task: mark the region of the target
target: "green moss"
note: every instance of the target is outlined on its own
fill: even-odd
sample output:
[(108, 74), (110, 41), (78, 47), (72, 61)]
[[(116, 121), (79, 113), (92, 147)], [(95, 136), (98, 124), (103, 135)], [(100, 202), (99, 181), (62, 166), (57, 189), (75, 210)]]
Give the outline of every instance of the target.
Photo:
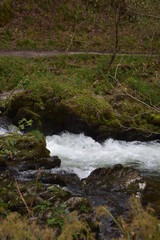
[(156, 125), (156, 126), (160, 126), (160, 114), (151, 114), (150, 117), (149, 122)]
[(105, 115), (107, 118), (111, 118), (112, 114), (112, 109), (108, 102), (107, 103), (107, 99), (99, 98), (95, 96), (94, 97), (89, 95), (80, 95), (78, 96), (73, 98), (66, 104), (71, 107), (73, 111), (74, 111), (86, 121), (90, 124), (92, 124), (100, 122)]
[[(27, 160), (36, 160), (44, 157), (45, 158), (49, 157), (49, 152), (46, 148), (46, 146), (45, 139), (43, 135), (39, 136), (39, 138), (36, 137), (31, 133), (22, 135), (16, 134), (11, 134), (7, 136), (1, 137), (0, 139), (1, 155), (2, 158), (8, 160), (13, 160), (13, 159), (18, 161)], [(12, 161), (11, 162), (12, 165)]]
[[(114, 128), (126, 127), (131, 128), (140, 128), (152, 131), (159, 131), (159, 122), (158, 115), (144, 104), (139, 102), (141, 101), (147, 104), (158, 105), (160, 92), (159, 83), (156, 78), (160, 73), (159, 66), (156, 58), (151, 59), (141, 56), (133, 57), (129, 56), (122, 59), (117, 72), (117, 78), (122, 87), (113, 78), (121, 57), (117, 57), (108, 74), (106, 73), (106, 69), (110, 60), (110, 56), (96, 56), (84, 54), (75, 56), (59, 56), (52, 58), (38, 58), (32, 59), (10, 58), (0, 58), (0, 72), (2, 77), (2, 81), (0, 87), (0, 92), (18, 88), (18, 86), (25, 88), (24, 92), (18, 93), (10, 98), (7, 110), (7, 115), (13, 119), (15, 123), (25, 117), (34, 121), (34, 127), (39, 129), (43, 128), (45, 122), (57, 127), (65, 124), (65, 120), (68, 114), (78, 117), (91, 127), (98, 126), (100, 129), (100, 124), (107, 132), (109, 127)], [(134, 99), (124, 92), (127, 91)], [(151, 116), (152, 113), (155, 117)]]

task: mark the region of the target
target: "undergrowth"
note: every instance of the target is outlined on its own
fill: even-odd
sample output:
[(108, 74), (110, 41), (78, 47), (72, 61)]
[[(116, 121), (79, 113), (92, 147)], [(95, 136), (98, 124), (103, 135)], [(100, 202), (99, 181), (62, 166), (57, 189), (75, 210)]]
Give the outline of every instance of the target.
[(14, 0), (2, 0), (0, 6), (0, 24), (2, 27), (0, 37), (0, 49), (61, 49), (67, 50), (74, 49), (104, 51), (114, 51), (113, 40), (115, 37), (115, 13), (117, 4), (122, 4), (123, 12), (125, 12), (133, 2), (135, 2), (135, 10), (141, 14), (136, 15), (132, 9), (123, 18), (119, 27), (120, 37), (119, 45), (122, 52), (159, 52), (159, 17), (157, 18), (145, 16), (145, 13), (151, 13), (151, 15), (159, 15), (159, 3), (157, 0), (150, 3), (150, 1), (121, 1), (89, 0), (84, 1), (80, 0), (75, 1), (73, 0), (68, 1), (62, 0), (57, 2), (56, 0), (50, 1), (34, 0), (30, 1)]
[(27, 219), (23, 218), (22, 219), (18, 213), (12, 213), (1, 222), (0, 229), (0, 239), (3, 240), (38, 240), (51, 240), (55, 239), (55, 233), (53, 229), (46, 227), (42, 228), (42, 227), (37, 225), (34, 221), (30, 223), (29, 223)]
[(119, 217), (117, 220), (112, 214), (106, 207), (102, 207), (102, 206), (97, 210), (97, 214), (98, 216), (105, 215), (109, 215), (112, 220), (117, 227), (121, 232), (121, 237), (117, 239), (122, 240), (159, 240), (160, 238), (160, 221), (155, 215), (155, 214), (154, 210), (148, 207), (144, 208), (141, 203), (140, 199), (138, 199), (133, 196), (130, 200), (130, 205), (131, 207), (130, 211), (128, 215), (129, 216), (127, 220), (124, 220), (123, 217)]
[(78, 239), (89, 240), (94, 240), (95, 238), (94, 234), (93, 234), (85, 223), (79, 220), (76, 212), (74, 212), (70, 214), (69, 218), (65, 220), (61, 230), (61, 233), (57, 234), (57, 229), (53, 227), (45, 226), (38, 225), (35, 220), (30, 220), (26, 218), (22, 217), (17, 213), (10, 213), (2, 222), (1, 220), (0, 231), (0, 239), (3, 240), (57, 240), (74, 240)]

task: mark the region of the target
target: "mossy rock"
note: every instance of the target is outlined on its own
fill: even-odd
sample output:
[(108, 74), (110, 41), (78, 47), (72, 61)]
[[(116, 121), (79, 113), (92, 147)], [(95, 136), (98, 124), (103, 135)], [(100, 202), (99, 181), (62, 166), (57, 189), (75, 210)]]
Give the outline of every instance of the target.
[(20, 161), (36, 160), (42, 158), (48, 158), (49, 156), (49, 150), (46, 149), (46, 144), (45, 139), (43, 135), (35, 136), (31, 133), (22, 135), (18, 134), (9, 134), (11, 135), (1, 137), (0, 140), (1, 156), (1, 158), (6, 160), (9, 161), (9, 165), (15, 162)]
[(2, 0), (2, 2), (0, 4), (0, 27), (4, 27), (7, 24), (12, 20), (14, 14), (13, 14), (11, 2), (10, 0)]
[(34, 129), (41, 129), (42, 125), (42, 122), (43, 120), (40, 115), (36, 113), (30, 109), (28, 109), (24, 107), (25, 108), (20, 108), (17, 113), (16, 118), (17, 119), (15, 119), (17, 123), (22, 119), (24, 118), (28, 120), (32, 120), (32, 126), (29, 128)]
[(6, 113), (9, 117), (13, 119), (14, 118), (15, 118), (18, 112), (21, 108), (24, 109), (22, 108), (32, 109), (33, 112), (34, 110), (34, 100), (31, 98), (29, 96), (26, 92), (20, 92), (21, 93), (17, 93), (15, 96), (14, 95), (11, 99), (8, 105), (7, 111)]
[(61, 132), (66, 130), (73, 133), (78, 133), (82, 132), (93, 137), (98, 140), (104, 140), (111, 137), (112, 138), (122, 140), (138, 140), (142, 141), (149, 140), (154, 140), (159, 138), (159, 115), (150, 113), (146, 114), (138, 114), (142, 112), (146, 112), (146, 108), (136, 103), (130, 102), (126, 100), (122, 102), (118, 106), (118, 108), (106, 98), (97, 97), (93, 96), (88, 98), (85, 96), (81, 96), (66, 100), (67, 99), (61, 99), (53, 95), (51, 96), (42, 98), (41, 101), (36, 100), (28, 91), (16, 94), (11, 100), (5, 113), (8, 117), (12, 119), (14, 124), (18, 124), (21, 119), (25, 118), (28, 120), (33, 119), (33, 128), (37, 128), (46, 135), (49, 135)]
[(151, 123), (157, 126), (160, 126), (160, 114), (151, 114), (150, 121)]
[(78, 114), (74, 111), (68, 106), (59, 99), (53, 96), (49, 98), (44, 98), (41, 103), (32, 98), (27, 92), (22, 92), (24, 93), (19, 93), (14, 96), (11, 100), (5, 113), (8, 117), (12, 119), (14, 124), (18, 125), (18, 123), (22, 118), (26, 118), (27, 120), (32, 119), (33, 121), (33, 127), (35, 127), (39, 129), (46, 134), (51, 134), (55, 132), (60, 132), (64, 130), (67, 130), (73, 132), (79, 129), (79, 131), (83, 131), (85, 123)]

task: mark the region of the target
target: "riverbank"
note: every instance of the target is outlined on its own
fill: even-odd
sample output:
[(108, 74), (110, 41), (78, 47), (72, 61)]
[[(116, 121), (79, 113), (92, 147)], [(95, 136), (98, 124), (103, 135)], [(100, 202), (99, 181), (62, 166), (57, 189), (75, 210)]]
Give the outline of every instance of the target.
[(110, 60), (110, 56), (82, 54), (83, 55), (61, 56), (56, 56), (49, 58), (44, 58), (26, 59), (14, 57), (0, 57), (1, 72), (1, 76), (0, 90), (4, 97), (4, 91), (11, 91), (9, 97), (7, 94), (5, 99), (0, 100), (2, 115), (8, 115), (16, 125), (23, 118), (32, 119), (34, 128), (37, 128), (47, 134), (57, 133), (66, 130), (75, 133), (83, 132), (88, 135), (93, 137), (98, 140), (104, 140), (109, 137), (122, 140), (152, 140), (159, 139), (160, 134), (159, 129), (160, 123), (159, 96), (160, 92), (159, 85), (159, 57), (150, 58), (146, 56), (118, 56), (108, 72), (107, 70)]
[[(118, 238), (127, 239), (126, 233), (116, 223), (113, 217), (123, 216), (125, 220), (130, 221), (130, 213), (129, 200), (132, 194), (140, 198), (144, 208), (148, 203), (153, 208), (157, 217), (153, 217), (139, 205), (140, 210), (146, 220), (144, 225), (158, 237), (157, 227), (153, 232), (153, 227), (147, 219), (153, 218), (156, 227), (159, 222), (157, 218), (160, 212), (159, 201), (159, 178), (147, 175), (143, 176), (138, 171), (132, 168), (132, 162), (137, 168), (141, 164), (150, 170), (151, 163), (158, 163), (160, 131), (159, 94), (159, 59), (156, 55), (152, 58), (145, 56), (117, 56), (109, 71), (110, 56), (82, 54), (80, 55), (60, 56), (36, 58), (6, 57), (0, 57), (0, 71), (1, 75), (0, 90), (0, 110), (3, 117), (0, 141), (1, 150), (0, 161), (0, 176), (1, 180), (0, 203), (0, 215), (3, 225), (13, 217), (15, 223), (21, 226), (21, 219), (16, 215), (10, 215), (6, 218), (10, 212), (19, 212), (23, 217), (27, 216), (27, 221), (35, 220), (37, 230), (42, 238), (44, 227), (48, 224), (52, 238), (62, 239), (77, 234), (78, 239), (105, 239)], [(90, 168), (88, 174), (78, 177), (74, 172), (72, 160), (81, 165), (84, 161), (82, 172), (87, 171), (87, 166)], [(98, 207), (102, 205), (106, 210), (106, 203), (109, 214), (97, 216)], [(9, 126), (12, 122), (17, 125), (13, 134)], [(106, 155), (111, 147), (114, 152), (107, 159)], [(50, 151), (50, 157), (43, 134), (47, 135), (47, 146)], [(130, 142), (136, 140), (148, 141), (145, 143)], [(119, 159), (121, 154), (124, 166), (120, 165)], [(71, 135), (66, 133), (56, 136), (63, 131), (70, 131)], [(136, 234), (144, 234), (141, 227)], [(128, 142), (118, 142), (118, 139), (130, 141)], [(70, 168), (65, 169), (65, 160)], [(61, 154), (61, 159), (53, 157)], [(89, 164), (94, 157), (94, 164)], [(102, 160), (104, 165), (97, 165)], [(86, 135), (75, 135), (84, 132)], [(23, 135), (17, 133), (21, 129)], [(157, 142), (148, 142), (150, 140), (157, 140)], [(32, 222), (28, 223), (32, 230)], [(116, 140), (106, 140), (112, 137)], [(116, 155), (117, 148), (121, 149)], [(68, 226), (72, 231), (68, 233)], [(22, 229), (23, 235), (27, 231)], [(27, 222), (23, 218), (22, 223)], [(95, 138), (97, 142), (89, 137)], [(135, 226), (131, 226), (132, 231)]]
[[(62, 157), (62, 169), (60, 159), (54, 156), (49, 158), (49, 152), (45, 147), (45, 142), (42, 135), (38, 135), (33, 132), (29, 134), (22, 134), (13, 133), (7, 134), (7, 128), (8, 124), (4, 118), (3, 125), (7, 135), (0, 136), (0, 145), (5, 150), (0, 152), (1, 156), (0, 161), (0, 178), (1, 182), (0, 199), (0, 217), (3, 229), (7, 227), (5, 231), (0, 232), (0, 236), (5, 237), (11, 236), (14, 239), (20, 235), (12, 230), (17, 226), (21, 230), (21, 235), (29, 234), (36, 239), (37, 233), (41, 240), (45, 236), (47, 240), (52, 239), (67, 239), (70, 235), (71, 239), (76, 233), (78, 239), (101, 239), (108, 240), (112, 238), (120, 239), (120, 236), (127, 237), (125, 230), (120, 220), (115, 221), (114, 217), (122, 215), (124, 219), (130, 219), (131, 210), (129, 206), (129, 199), (133, 194), (142, 201), (145, 206), (148, 202), (156, 211), (156, 215), (159, 216), (160, 210), (158, 202), (159, 196), (159, 183), (157, 178), (149, 177), (142, 177), (138, 171), (128, 167), (124, 167), (120, 164), (114, 165), (110, 168), (97, 168), (94, 166), (95, 171), (91, 171), (88, 177), (81, 179), (74, 173), (74, 164), (78, 167), (84, 156), (79, 156), (79, 159), (74, 159), (75, 163), (70, 165), (70, 169), (64, 166), (64, 160)], [(153, 236), (158, 234), (147, 220), (148, 218), (152, 218), (157, 226), (159, 220), (149, 214), (148, 210), (144, 210), (137, 199), (132, 198), (132, 207), (136, 204), (133, 214), (141, 210), (140, 219), (143, 215), (148, 217), (141, 226), (151, 230)], [(56, 147), (56, 143), (52, 143), (55, 153), (51, 149), (50, 155), (57, 154)], [(88, 161), (90, 158), (90, 147), (83, 142), (88, 153)], [(76, 150), (72, 146), (72, 159), (75, 158)], [(112, 165), (109, 159), (106, 159), (106, 154), (103, 154), (103, 160), (107, 160), (108, 164)], [(144, 233), (140, 227), (137, 233), (142, 237)], [(83, 168), (87, 168), (87, 159), (85, 162)], [(21, 227), (28, 223), (28, 228)], [(66, 158), (68, 152), (63, 151)], [(67, 145), (63, 141), (63, 148)], [(66, 230), (71, 227), (70, 233)], [(136, 221), (140, 221), (136, 215)], [(73, 145), (74, 141), (69, 141)], [(78, 152), (83, 152), (80, 148)], [(66, 150), (69, 151), (69, 145)], [(131, 227), (133, 232), (134, 226)], [(70, 160), (68, 157), (68, 165)], [(46, 235), (46, 230), (49, 235)], [(100, 159), (98, 160), (100, 165)]]

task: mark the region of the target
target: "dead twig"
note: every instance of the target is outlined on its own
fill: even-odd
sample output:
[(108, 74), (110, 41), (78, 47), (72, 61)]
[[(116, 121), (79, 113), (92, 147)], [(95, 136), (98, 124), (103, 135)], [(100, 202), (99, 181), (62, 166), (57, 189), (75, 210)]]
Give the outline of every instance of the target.
[(122, 85), (117, 78), (117, 75), (118, 69), (122, 60), (122, 57), (119, 64), (117, 64), (117, 65), (114, 77), (111, 75), (110, 75), (117, 83), (126, 94), (127, 95), (131, 98), (140, 103), (146, 106), (152, 110), (158, 113), (160, 113), (160, 110), (148, 104), (132, 95), (133, 94), (128, 93), (127, 89), (122, 86)]
[(141, 131), (147, 134), (150, 134), (146, 137), (149, 137), (154, 134), (159, 135), (160, 135), (160, 133), (158, 132), (153, 131), (153, 132), (147, 129), (132, 127), (127, 127), (123, 125), (118, 121), (118, 125), (125, 131), (136, 130)]
[(28, 213), (28, 216), (31, 217), (33, 215), (32, 212), (28, 206), (28, 205), (24, 197), (23, 198), (23, 194), (22, 194), (18, 183), (16, 177), (14, 177), (15, 181), (15, 184), (20, 197)]

